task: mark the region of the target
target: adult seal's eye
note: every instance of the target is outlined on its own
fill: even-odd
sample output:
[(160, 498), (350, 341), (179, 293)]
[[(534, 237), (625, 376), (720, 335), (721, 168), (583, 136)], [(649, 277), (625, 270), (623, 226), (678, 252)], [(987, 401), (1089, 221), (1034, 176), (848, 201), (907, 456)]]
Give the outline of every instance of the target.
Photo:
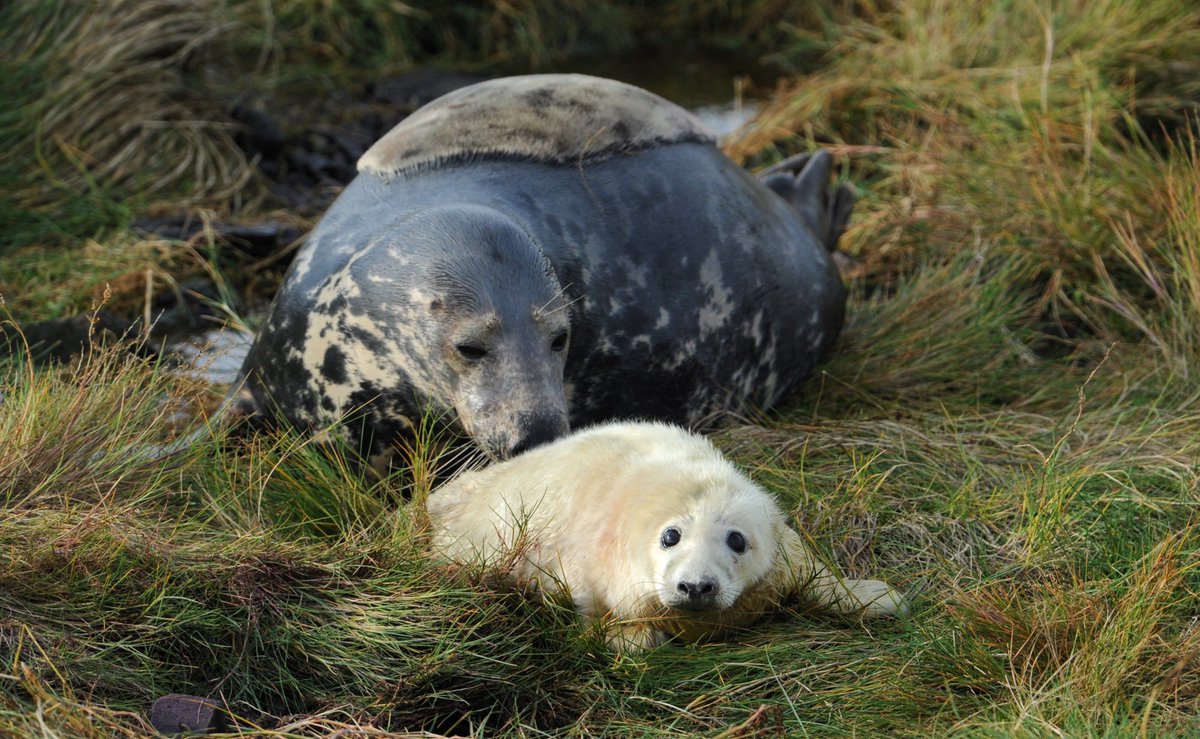
[(484, 347), (478, 345), (466, 343), (460, 343), (455, 346), (455, 349), (461, 357), (469, 361), (479, 361), (486, 357), (488, 353)]
[(564, 332), (555, 336), (551, 343), (551, 349), (555, 352), (561, 352), (566, 348), (568, 340), (568, 335)]
[(743, 535), (736, 531), (734, 532), (730, 532), (727, 537), (727, 545), (736, 553), (741, 554), (745, 552), (747, 547), (746, 541)]
[(681, 533), (677, 528), (671, 527), (663, 531), (661, 538), (661, 545), (665, 548), (669, 548), (678, 544), (681, 538)]

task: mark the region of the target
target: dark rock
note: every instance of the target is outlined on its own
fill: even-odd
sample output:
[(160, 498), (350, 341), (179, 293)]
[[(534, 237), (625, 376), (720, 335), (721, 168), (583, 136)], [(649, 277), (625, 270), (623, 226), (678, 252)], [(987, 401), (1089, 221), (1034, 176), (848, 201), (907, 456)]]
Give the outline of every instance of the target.
[(279, 154), (286, 142), (286, 136), (278, 123), (271, 115), (249, 103), (233, 105), (229, 115), (240, 126), (235, 136), (235, 141), (248, 155), (272, 158)]
[[(215, 284), (207, 278), (195, 278), (178, 284), (176, 289), (163, 289), (155, 295), (151, 305), (153, 317), (153, 333), (157, 335), (171, 334), (187, 330), (193, 330), (202, 325), (215, 326), (225, 317), (213, 306), (225, 299)], [(236, 311), (238, 306), (230, 306)]]
[(383, 79), (354, 90), (338, 90), (322, 98), (318, 107), (313, 101), (266, 97), (248, 92), (231, 106), (228, 116), (238, 124), (237, 142), (246, 153), (257, 158), (260, 171), (268, 181), (268, 189), (277, 202), (302, 215), (317, 215), (330, 205), (339, 190), (357, 175), (357, 160), (377, 140), (407, 114), (436, 98), (461, 87), (483, 81), (489, 77), (474, 73), (433, 68), (422, 68), (406, 74)]
[(137, 325), (104, 311), (96, 313), (22, 324), (18, 326), (11, 324), (0, 324), (0, 355), (23, 353), (27, 344), (32, 360), (40, 364), (54, 361), (65, 362), (96, 346), (125, 343), (131, 351), (141, 356), (153, 356), (155, 352), (139, 341)]
[(289, 160), (295, 169), (306, 174), (317, 181), (321, 180), (329, 164), (329, 159), (321, 154), (306, 150), (296, 150), (289, 152)]
[(190, 733), (204, 734), (216, 731), (220, 732), (232, 729), (232, 723), (226, 709), (214, 700), (183, 694), (169, 694), (156, 700), (151, 711), (150, 722), (157, 731), (166, 735), (178, 735)]
[(356, 171), (357, 161), (378, 137), (365, 126), (345, 126), (332, 133), (330, 138), (345, 158)]

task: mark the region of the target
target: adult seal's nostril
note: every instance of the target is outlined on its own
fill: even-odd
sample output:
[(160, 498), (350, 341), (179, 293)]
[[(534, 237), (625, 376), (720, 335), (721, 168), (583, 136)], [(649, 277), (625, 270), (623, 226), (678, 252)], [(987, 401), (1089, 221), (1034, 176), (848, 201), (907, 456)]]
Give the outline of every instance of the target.
[(529, 420), (525, 420), (518, 425), (523, 434), (520, 439), (509, 451), (508, 457), (516, 456), (524, 452), (550, 442), (565, 435), (570, 429), (563, 418), (555, 416), (539, 416)]

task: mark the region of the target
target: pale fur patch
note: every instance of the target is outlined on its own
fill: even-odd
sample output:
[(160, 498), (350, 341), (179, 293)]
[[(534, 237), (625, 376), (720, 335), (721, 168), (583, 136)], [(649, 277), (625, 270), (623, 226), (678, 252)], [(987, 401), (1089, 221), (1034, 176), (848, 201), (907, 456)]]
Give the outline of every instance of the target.
[(612, 80), (577, 74), (546, 74), (501, 78), (465, 87), (438, 98), (407, 117), (365, 152), (358, 162), (358, 170), (386, 179), (405, 172), (431, 168), (445, 162), (471, 159), (512, 158), (559, 164), (597, 161), (617, 154), (630, 153), (663, 144), (686, 142), (715, 142), (716, 136), (698, 119), (675, 104), (639, 88)]
[[(706, 638), (729, 626), (750, 623), (792, 595), (801, 594), (832, 610), (869, 616), (892, 614), (904, 610), (902, 598), (881, 581), (838, 579), (814, 557), (797, 533), (790, 529), (773, 498), (738, 471), (704, 438), (672, 426), (655, 423), (616, 423), (594, 427), (487, 468), (465, 473), (430, 494), (427, 503), (435, 551), (448, 559), (507, 567), (511, 576), (552, 592), (566, 590), (585, 619), (605, 619), (613, 645), (619, 648), (654, 646), (671, 634), (692, 640)], [(664, 606), (682, 572), (711, 574), (731, 594), (732, 602), (712, 611), (682, 611)], [(698, 547), (662, 547), (659, 540), (665, 526), (680, 526), (684, 535), (717, 529), (716, 537)], [(750, 548), (736, 558), (724, 544), (723, 526), (745, 534)]]

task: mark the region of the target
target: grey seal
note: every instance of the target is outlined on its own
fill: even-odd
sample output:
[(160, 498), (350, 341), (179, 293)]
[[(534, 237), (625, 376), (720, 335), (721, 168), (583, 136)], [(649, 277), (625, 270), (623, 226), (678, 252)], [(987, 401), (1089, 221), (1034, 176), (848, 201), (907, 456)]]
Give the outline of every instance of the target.
[(496, 79), (457, 90), (421, 108), (380, 139), (359, 161), (359, 173), (325, 214), (293, 262), (241, 370), (245, 390), (260, 413), (304, 429), (338, 428), (377, 464), (428, 415), (467, 433), (491, 457), (507, 458), (585, 425), (608, 419), (651, 419), (697, 427), (725, 413), (769, 408), (795, 388), (827, 351), (842, 327), (845, 293), (831, 254), (854, 201), (848, 187), (830, 189), (831, 159), (825, 151), (791, 160), (756, 178), (722, 154), (704, 125), (682, 108), (637, 87), (596, 77), (552, 74)]

